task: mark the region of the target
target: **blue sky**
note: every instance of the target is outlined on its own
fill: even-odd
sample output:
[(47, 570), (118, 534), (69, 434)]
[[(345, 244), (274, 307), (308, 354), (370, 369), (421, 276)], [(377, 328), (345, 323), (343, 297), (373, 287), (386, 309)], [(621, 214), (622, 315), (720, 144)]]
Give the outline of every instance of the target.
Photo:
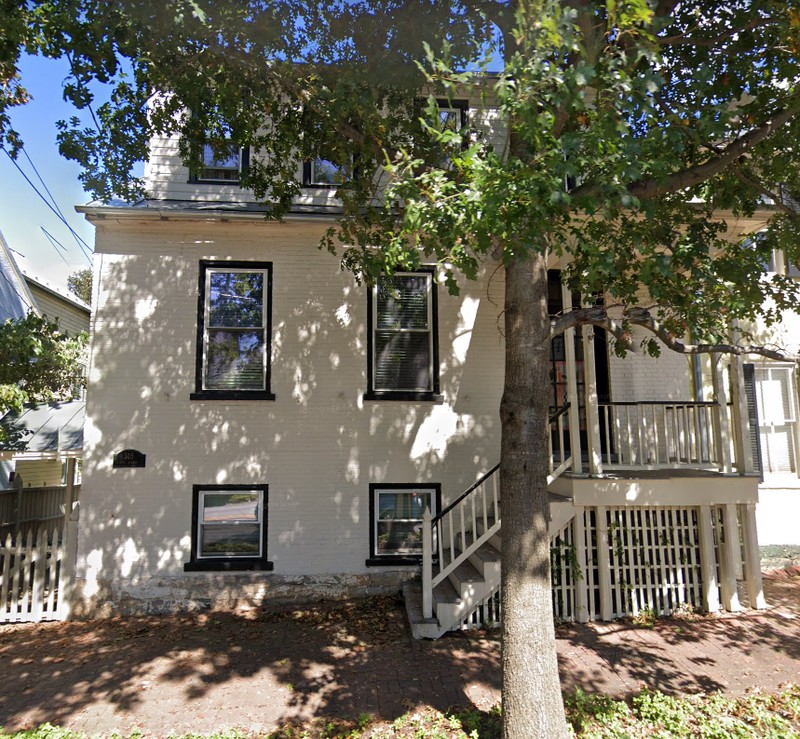
[[(34, 99), (27, 105), (12, 112), (12, 122), (23, 138), (26, 151), (36, 169), (31, 164), (23, 153), (18, 156), (17, 164), (46, 198), (47, 193), (38, 176), (38, 172), (70, 227), (92, 248), (94, 244), (93, 227), (73, 209), (75, 205), (88, 202), (91, 198), (84, 191), (78, 179), (79, 167), (58, 155), (55, 121), (73, 116), (74, 110), (62, 100), (62, 84), (67, 72), (66, 62), (29, 57), (21, 63), (23, 82)], [(68, 274), (91, 264), (66, 225), (43, 201), (4, 152), (0, 151), (0, 179), (2, 195), (0, 199), (0, 229), (21, 268), (56, 285), (65, 286)], [(49, 239), (45, 230), (64, 247), (60, 249)]]

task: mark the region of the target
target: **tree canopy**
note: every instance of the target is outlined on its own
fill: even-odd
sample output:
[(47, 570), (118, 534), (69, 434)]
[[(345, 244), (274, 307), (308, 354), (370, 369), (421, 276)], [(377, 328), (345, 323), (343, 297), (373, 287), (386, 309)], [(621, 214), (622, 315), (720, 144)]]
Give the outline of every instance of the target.
[(84, 385), (85, 379), (81, 362), (83, 358), (87, 336), (84, 332), (73, 337), (60, 330), (57, 323), (30, 312), (27, 316), (15, 321), (10, 319), (0, 325), (0, 415), (10, 410), (20, 412), (24, 403), (69, 399), (75, 396), (76, 389)]
[[(64, 96), (94, 119), (90, 126), (77, 117), (60, 125), (60, 151), (84, 165), (83, 183), (101, 199), (144, 197), (143, 183), (130, 177), (131, 164), (146, 157), (149, 138), (177, 134), (185, 162), (197, 168), (205, 142), (221, 148), (226, 140), (270, 156), (253, 158), (243, 181), (280, 218), (301, 190), (296, 174), (303, 161), (322, 155), (358, 172), (339, 187), (342, 211), (324, 244), (362, 279), (435, 260), (453, 291), (487, 259), (501, 259), (506, 271), (505, 325), (506, 357), (501, 474), (504, 502), (504, 718), (507, 736), (562, 736), (566, 730), (559, 710), (552, 633), (542, 626), (549, 616), (545, 434), (547, 414), (547, 354), (552, 333), (584, 322), (606, 327), (625, 349), (635, 324), (679, 351), (745, 350), (726, 341), (731, 322), (760, 318), (770, 323), (798, 304), (798, 283), (766, 269), (775, 248), (798, 263), (800, 101), (797, 56), (800, 45), (800, 12), (794, 0), (491, 0), (443, 3), (430, 0), (277, 1), (125, 0), (111, 4), (77, 0), (45, 0), (11, 6), (0, 51), (0, 140), (13, 154), (22, 143), (8, 116), (28, 98), (17, 71), (19, 51), (69, 58), (72, 72)], [(546, 312), (546, 268), (557, 258), (568, 285), (586, 296), (604, 294), (605, 305), (551, 319)], [(500, 134), (468, 122), (454, 129), (442, 124), (437, 101), (469, 96)], [(111, 86), (105, 102), (94, 104), (99, 85)], [(535, 671), (550, 678), (530, 689)], [(498, 64), (494, 74), (485, 73), (487, 60)], [(657, 354), (659, 344), (648, 339), (646, 349)]]
[(91, 269), (87, 268), (86, 269), (78, 270), (69, 275), (67, 281), (67, 285), (70, 291), (86, 303), (91, 304), (92, 280), (92, 273)]

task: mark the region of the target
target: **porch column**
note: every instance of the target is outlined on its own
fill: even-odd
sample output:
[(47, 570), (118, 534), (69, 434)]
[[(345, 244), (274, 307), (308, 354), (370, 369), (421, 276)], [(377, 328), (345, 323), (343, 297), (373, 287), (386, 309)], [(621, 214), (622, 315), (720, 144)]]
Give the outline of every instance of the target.
[(585, 531), (585, 508), (581, 506), (574, 506), (575, 511), (573, 521), (573, 540), (575, 549), (576, 561), (581, 576), (575, 582), (575, 617), (580, 624), (590, 621), (588, 605), (588, 565)]
[[(750, 427), (744, 379), (743, 360), (741, 356), (733, 356), (731, 360), (731, 373), (732, 419), (734, 428), (735, 467), (739, 474), (754, 473), (754, 462), (750, 438)], [(740, 332), (736, 323), (732, 330), (733, 343), (737, 343), (740, 337)]]
[(589, 474), (594, 475), (601, 475), (603, 471), (600, 438), (600, 427), (595, 363), (594, 340), (594, 326), (582, 326), (584, 358), (585, 405), (588, 459), (589, 465)]
[(730, 455), (730, 427), (727, 409), (727, 394), (721, 368), (722, 358), (718, 353), (711, 356), (712, 379), (714, 396), (718, 405), (715, 423), (715, 444), (717, 448), (718, 458), (720, 468), (723, 473), (730, 474), (732, 470)]
[(723, 607), (730, 612), (737, 612), (741, 610), (737, 587), (737, 578), (741, 573), (741, 554), (739, 545), (738, 524), (735, 504), (726, 504), (721, 507), (723, 520), (723, 537), (719, 544), (720, 560), (720, 585)]
[[(567, 368), (567, 387), (568, 401), (570, 405), (568, 413), (569, 423), (570, 451), (572, 462), (572, 471), (577, 474), (582, 474), (582, 452), (580, 442), (580, 429), (579, 402), (577, 384), (577, 370), (575, 352), (575, 330), (571, 328), (566, 330), (564, 335), (566, 364)], [(572, 294), (568, 287), (562, 283), (561, 290), (564, 309), (568, 306), (572, 308)]]
[(604, 621), (612, 621), (613, 613), (611, 594), (611, 576), (609, 550), (610, 546), (606, 510), (606, 506), (596, 506), (596, 524), (598, 571), (598, 582), (600, 602), (600, 618)]
[(716, 561), (714, 549), (714, 538), (711, 506), (702, 504), (699, 508), (699, 515), (698, 519), (700, 554), (701, 577), (703, 589), (703, 606), (709, 613), (718, 612), (720, 608), (716, 570)]
[(750, 607), (762, 609), (769, 607), (764, 597), (759, 548), (758, 544), (754, 502), (741, 505), (742, 519), (742, 524), (745, 554), (745, 571)]

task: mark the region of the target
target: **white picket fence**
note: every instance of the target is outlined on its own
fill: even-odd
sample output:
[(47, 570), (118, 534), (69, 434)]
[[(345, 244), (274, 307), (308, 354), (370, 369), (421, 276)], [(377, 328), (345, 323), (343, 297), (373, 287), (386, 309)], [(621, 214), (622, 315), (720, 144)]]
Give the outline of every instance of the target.
[(19, 622), (37, 622), (51, 620), (64, 620), (69, 617), (71, 598), (74, 579), (77, 542), (78, 506), (76, 505), (67, 523), (48, 530), (41, 526), (36, 534), (31, 528), (26, 533), (8, 534), (0, 544), (0, 623)]

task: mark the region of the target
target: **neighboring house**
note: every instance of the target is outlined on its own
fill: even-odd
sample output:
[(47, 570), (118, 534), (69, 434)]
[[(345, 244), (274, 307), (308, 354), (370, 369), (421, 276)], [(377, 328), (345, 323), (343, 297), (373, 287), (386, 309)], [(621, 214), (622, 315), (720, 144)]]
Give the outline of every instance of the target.
[[(78, 498), (82, 448), (83, 401), (62, 402), (27, 405), (21, 414), (8, 413), (0, 419), (6, 438), (0, 438), (0, 531), (19, 524), (29, 525), (33, 522), (63, 517), (68, 508), (68, 503)], [(0, 235), (0, 321), (17, 320), (32, 312), (52, 320), (58, 319), (60, 328), (72, 334), (88, 330), (90, 309), (88, 305), (76, 297), (20, 270), (4, 238)], [(24, 500), (17, 498), (24, 491)]]
[(60, 329), (72, 335), (82, 332), (88, 332), (90, 319), (90, 306), (68, 290), (57, 286), (27, 271), (23, 271), (24, 278), (40, 312), (51, 320), (58, 320)]
[[(174, 140), (156, 140), (145, 172), (150, 199), (134, 205), (93, 205), (78, 207), (97, 228), (81, 529), (78, 557), (79, 613), (160, 611), (396, 590), (423, 574), (417, 610), (424, 610), (415, 633), (432, 636), (461, 624), (497, 621), (499, 494), (495, 468), (500, 456), (499, 407), (503, 381), (503, 273), (498, 263), (486, 263), (478, 280), (464, 283), (459, 297), (448, 296), (433, 267), (395, 275), (393, 290), (360, 287), (334, 258), (316, 248), (336, 206), (324, 162), (311, 162), (298, 175), (306, 185), (295, 211), (281, 223), (264, 220), (263, 209), (237, 184), (239, 168), (255, 151), (208, 162), (200, 173), (184, 168)], [(552, 363), (554, 602), (558, 616), (568, 619), (607, 619), (649, 608), (662, 613), (685, 607), (739, 609), (738, 581), (749, 604), (763, 606), (755, 523), (758, 480), (747, 424), (747, 389), (741, 360), (701, 361), (696, 372), (682, 355), (615, 357), (601, 332), (587, 328), (554, 341)], [(569, 300), (552, 263), (551, 311)], [(488, 136), (494, 134), (466, 101), (457, 108)], [(438, 573), (422, 552), (438, 549)], [(704, 383), (713, 386), (714, 398), (701, 396)], [(758, 214), (740, 227), (758, 228)], [(439, 519), (426, 525), (425, 508)]]

